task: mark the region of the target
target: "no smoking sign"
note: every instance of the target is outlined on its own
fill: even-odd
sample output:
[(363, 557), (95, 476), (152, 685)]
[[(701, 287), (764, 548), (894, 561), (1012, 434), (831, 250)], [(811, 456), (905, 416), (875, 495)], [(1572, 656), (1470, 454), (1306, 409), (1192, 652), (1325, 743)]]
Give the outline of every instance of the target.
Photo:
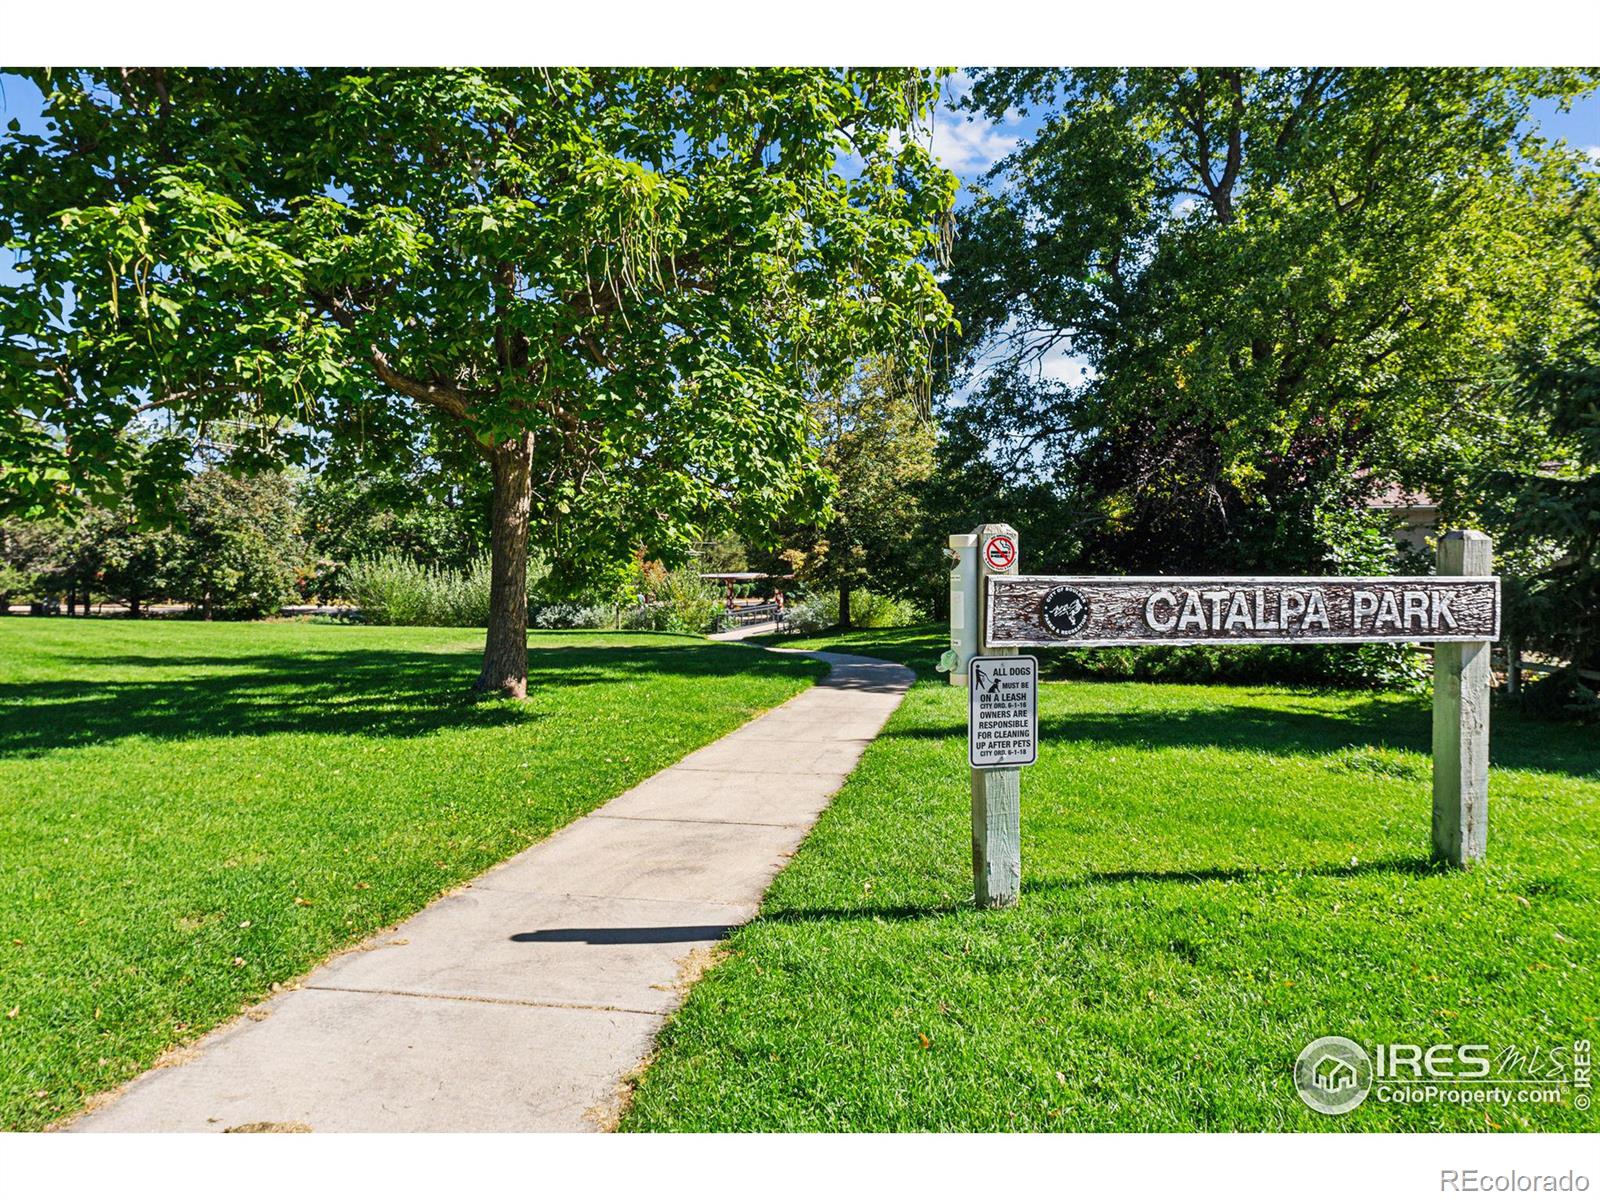
[(1017, 551), (1014, 539), (1004, 535), (996, 535), (987, 540), (984, 547), (984, 559), (991, 570), (1000, 571), (1008, 570), (1015, 562)]

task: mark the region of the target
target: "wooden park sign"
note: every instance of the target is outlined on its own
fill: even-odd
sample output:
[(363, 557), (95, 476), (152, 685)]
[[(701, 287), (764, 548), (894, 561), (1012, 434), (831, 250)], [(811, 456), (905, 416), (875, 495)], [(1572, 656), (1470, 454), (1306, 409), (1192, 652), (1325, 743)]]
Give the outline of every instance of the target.
[(1137, 644), (1241, 644), (1495, 641), (1499, 636), (1499, 579), (1442, 579), (1438, 577), (1286, 578), (1055, 577), (992, 575), (987, 578), (985, 644), (989, 646), (1107, 646)]
[[(1492, 575), (1492, 546), (1486, 535), (1471, 531), (1448, 533), (1439, 539), (1437, 575), (1403, 577), (1099, 577), (1017, 575), (1019, 538), (1008, 525), (994, 524), (951, 538), (951, 683), (973, 687), (968, 664), (979, 664), (987, 687), (1009, 685), (1013, 671), (995, 666), (1021, 647), (1100, 647), (1124, 645), (1281, 644), (1424, 642), (1434, 644), (1433, 845), (1436, 858), (1460, 867), (1482, 858), (1486, 848), (1490, 647), (1500, 633), (1500, 581)], [(1002, 693), (990, 699), (969, 698), (969, 762), (972, 768), (973, 858), (976, 900), (983, 907), (1014, 904), (1021, 890), (1019, 764), (1033, 761), (1032, 741), (1007, 742), (1019, 721), (996, 706), (993, 728), (984, 728)], [(1037, 669), (1014, 673), (1031, 685)]]

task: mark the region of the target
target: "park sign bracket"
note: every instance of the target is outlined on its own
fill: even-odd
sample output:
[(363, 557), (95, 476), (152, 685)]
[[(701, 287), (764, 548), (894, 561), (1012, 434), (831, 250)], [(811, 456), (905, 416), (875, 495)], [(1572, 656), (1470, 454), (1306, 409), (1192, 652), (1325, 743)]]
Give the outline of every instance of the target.
[[(1433, 643), (1434, 652), (1432, 844), (1435, 858), (1459, 867), (1483, 858), (1486, 852), (1490, 649), (1501, 633), (1501, 581), (1492, 574), (1492, 543), (1476, 530), (1451, 532), (1439, 537), (1436, 576), (1322, 577), (1031, 576), (1018, 574), (1019, 537), (1009, 525), (991, 524), (952, 538), (950, 682), (969, 689), (969, 766), (972, 772), (974, 897), (981, 908), (1013, 905), (1020, 894), (1020, 768), (1037, 755), (1036, 660), (1017, 654), (1020, 647), (1086, 648), (1131, 645)], [(987, 702), (976, 691), (981, 670), (984, 685), (1014, 682), (1018, 706), (1026, 689), (1029, 708), (1026, 722), (994, 693)]]

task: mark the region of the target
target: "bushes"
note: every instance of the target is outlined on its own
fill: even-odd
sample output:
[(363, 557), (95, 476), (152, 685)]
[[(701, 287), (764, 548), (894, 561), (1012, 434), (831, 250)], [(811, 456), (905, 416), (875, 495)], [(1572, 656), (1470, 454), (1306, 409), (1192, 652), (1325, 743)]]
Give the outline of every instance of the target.
[(579, 629), (612, 628), (615, 622), (615, 610), (612, 606), (566, 602), (555, 602), (530, 607), (529, 628), (534, 629)]
[[(490, 568), (488, 557), (477, 559), (464, 573), (425, 566), (396, 553), (353, 561), (344, 570), (344, 590), (367, 624), (483, 627), (489, 618)], [(719, 593), (688, 570), (663, 573), (657, 581), (656, 601), (628, 610), (623, 618), (626, 628), (674, 632), (703, 632), (711, 627), (722, 607)], [(548, 630), (616, 627), (617, 608), (590, 595), (574, 600), (546, 600), (530, 596), (528, 628)], [(534, 558), (529, 567), (530, 587), (544, 583), (549, 573), (542, 559)]]
[(668, 573), (661, 589), (658, 609), (663, 615), (663, 631), (683, 633), (699, 633), (710, 629), (723, 608), (723, 600), (717, 589), (689, 569), (678, 569)]
[(489, 621), (490, 571), (488, 558), (477, 559), (462, 573), (432, 568), (393, 553), (374, 558), (358, 559), (345, 567), (345, 586), (365, 623), (382, 625), (483, 626)]
[[(914, 602), (890, 597), (865, 590), (851, 590), (852, 627), (867, 629), (900, 627), (914, 624), (922, 618)], [(838, 592), (825, 591), (813, 594), (790, 608), (787, 623), (796, 633), (813, 633), (836, 627), (840, 622)]]
[(723, 601), (719, 590), (699, 577), (695, 570), (679, 569), (668, 572), (658, 572), (647, 581), (654, 589), (654, 601), (641, 603), (623, 613), (623, 626), (629, 629), (683, 633), (702, 633), (714, 628), (723, 609)]
[(1134, 646), (1071, 650), (1036, 649), (1044, 670), (1056, 677), (1122, 679), (1184, 683), (1276, 683), (1412, 689), (1423, 686), (1429, 678), (1428, 659), (1416, 645), (1368, 644), (1364, 645)]
[(1574, 721), (1586, 724), (1600, 724), (1600, 696), (1578, 673), (1576, 668), (1568, 666), (1524, 686), (1520, 704), (1522, 711), (1545, 719)]

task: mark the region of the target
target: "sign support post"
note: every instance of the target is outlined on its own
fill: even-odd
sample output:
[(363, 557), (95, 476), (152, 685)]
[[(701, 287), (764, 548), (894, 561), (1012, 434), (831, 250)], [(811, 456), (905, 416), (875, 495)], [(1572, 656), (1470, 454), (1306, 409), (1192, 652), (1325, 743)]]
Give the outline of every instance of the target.
[[(1486, 853), (1491, 666), (1491, 641), (1435, 643), (1434, 652), (1432, 848), (1435, 858), (1461, 868), (1482, 859)], [(1439, 576), (1489, 576), (1493, 575), (1492, 542), (1488, 535), (1475, 531), (1453, 531), (1438, 539), (1437, 572)]]
[[(1019, 767), (971, 768), (972, 853), (976, 904), (980, 908), (1012, 907), (1019, 901), (1021, 885), (1020, 805), (1020, 771)], [(981, 656), (1015, 656), (1016, 649), (998, 649), (988, 646), (987, 581), (991, 575), (1016, 575), (1019, 542), (1016, 531), (1007, 524), (982, 524), (975, 532), (977, 547), (977, 585), (974, 610)]]

